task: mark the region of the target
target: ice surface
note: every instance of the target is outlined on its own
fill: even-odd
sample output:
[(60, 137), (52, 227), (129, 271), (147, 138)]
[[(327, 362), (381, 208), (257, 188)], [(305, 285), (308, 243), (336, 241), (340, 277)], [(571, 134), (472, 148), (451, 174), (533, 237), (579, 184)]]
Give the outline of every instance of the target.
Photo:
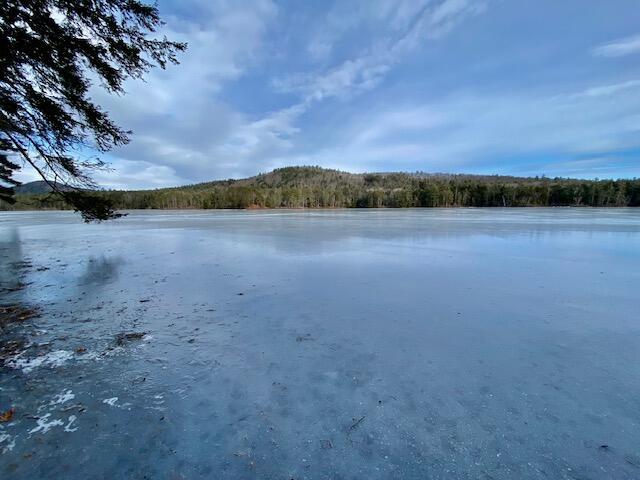
[(39, 308), (42, 316), (7, 328), (3, 338), (18, 345), (0, 368), (0, 411), (16, 408), (12, 422), (0, 424), (0, 478), (23, 479), (48, 478), (383, 479), (393, 478), (446, 479), (640, 479), (640, 209), (429, 209), (425, 210), (134, 212), (122, 220), (87, 226), (69, 212), (0, 213), (0, 288), (1, 304), (19, 303)]

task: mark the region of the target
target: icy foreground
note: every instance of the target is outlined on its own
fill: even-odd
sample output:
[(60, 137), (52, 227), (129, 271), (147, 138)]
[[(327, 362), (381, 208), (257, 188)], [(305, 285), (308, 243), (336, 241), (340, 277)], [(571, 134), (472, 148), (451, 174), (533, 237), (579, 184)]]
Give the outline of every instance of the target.
[(0, 303), (36, 307), (42, 316), (8, 325), (0, 342), (0, 412), (15, 409), (9, 420), (0, 423), (0, 478), (307, 479), (564, 479), (640, 479), (640, 211), (580, 209), (432, 210), (213, 212), (133, 212), (123, 220), (88, 227), (67, 212), (0, 214)]

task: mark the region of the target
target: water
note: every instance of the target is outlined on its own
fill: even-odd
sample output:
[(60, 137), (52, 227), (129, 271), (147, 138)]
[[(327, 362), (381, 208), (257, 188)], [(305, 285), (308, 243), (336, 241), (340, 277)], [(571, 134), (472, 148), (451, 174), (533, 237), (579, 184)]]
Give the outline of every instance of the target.
[(27, 342), (6, 355), (0, 374), (0, 410), (16, 409), (11, 421), (0, 424), (0, 477), (15, 479), (54, 478), (376, 479), (401, 478), (440, 479), (640, 479), (640, 210), (551, 209), (423, 210), (215, 212), (132, 212), (127, 218), (100, 225), (85, 225), (69, 212), (0, 214), (0, 279), (5, 290), (27, 283), (26, 288), (3, 292), (1, 301), (39, 308), (42, 316), (6, 328), (3, 339)]

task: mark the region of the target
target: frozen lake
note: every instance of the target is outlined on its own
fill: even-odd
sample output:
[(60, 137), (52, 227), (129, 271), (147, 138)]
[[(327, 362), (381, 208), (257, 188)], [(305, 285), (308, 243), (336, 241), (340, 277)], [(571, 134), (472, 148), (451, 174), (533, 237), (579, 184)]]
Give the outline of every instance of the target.
[(0, 412), (14, 407), (13, 419), (0, 424), (0, 477), (8, 479), (64, 478), (195, 479), (640, 479), (640, 209), (431, 209), (427, 210), (134, 212), (124, 219), (100, 225), (86, 225), (69, 212), (0, 213), (0, 303), (38, 307), (42, 316), (5, 328), (0, 373)]

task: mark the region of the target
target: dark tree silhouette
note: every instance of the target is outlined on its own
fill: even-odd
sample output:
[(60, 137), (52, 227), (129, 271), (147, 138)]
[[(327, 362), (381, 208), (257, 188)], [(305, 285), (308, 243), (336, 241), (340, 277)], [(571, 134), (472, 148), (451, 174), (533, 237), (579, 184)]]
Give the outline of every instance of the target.
[(13, 176), (20, 167), (19, 161), (32, 166), (58, 196), (81, 213), (85, 221), (104, 220), (118, 216), (108, 198), (88, 191), (96, 188), (90, 173), (107, 166), (99, 158), (79, 160), (77, 153), (88, 147), (93, 151), (104, 152), (128, 142), (130, 133), (117, 126), (103, 109), (92, 101), (88, 93), (94, 79), (111, 94), (123, 94), (123, 81), (129, 78), (140, 78), (154, 66), (164, 68), (170, 63), (177, 63), (176, 53), (185, 49), (187, 44), (151, 37), (163, 24), (156, 6), (136, 0), (1, 0), (0, 5), (0, 182), (0, 199), (12, 202), (12, 186), (19, 185)]

